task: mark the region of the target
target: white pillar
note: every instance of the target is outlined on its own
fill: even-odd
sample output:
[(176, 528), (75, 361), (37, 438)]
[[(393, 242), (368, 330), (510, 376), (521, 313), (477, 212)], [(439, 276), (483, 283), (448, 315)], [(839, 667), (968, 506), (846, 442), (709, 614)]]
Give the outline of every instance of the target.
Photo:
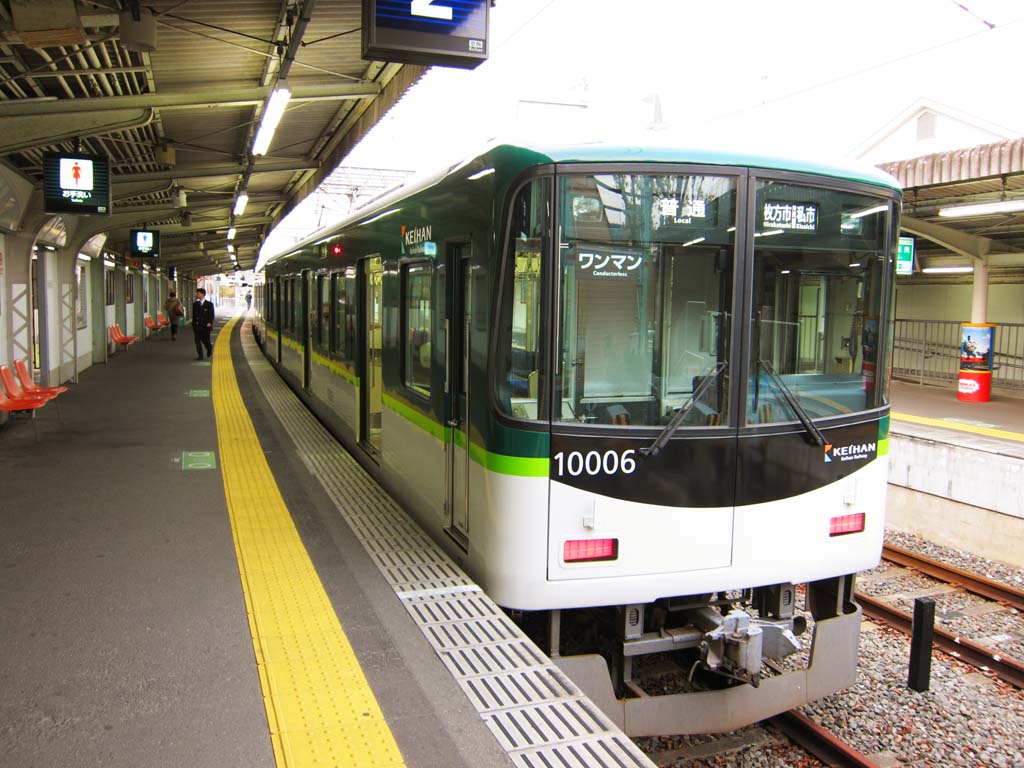
[(974, 265), (971, 322), (976, 324), (987, 323), (987, 304), (989, 279), (988, 272), (988, 266), (977, 260)]

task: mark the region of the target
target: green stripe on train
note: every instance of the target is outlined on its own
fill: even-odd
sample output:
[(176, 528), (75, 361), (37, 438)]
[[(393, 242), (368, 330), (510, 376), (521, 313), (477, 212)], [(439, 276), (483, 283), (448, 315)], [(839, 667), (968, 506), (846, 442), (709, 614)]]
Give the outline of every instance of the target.
[[(476, 463), (488, 470), (507, 475), (530, 477), (547, 477), (549, 473), (549, 459), (545, 457), (535, 458), (512, 456), (489, 451), (472, 442), (469, 447), (470, 458)], [(443, 443), (449, 439), (453, 428), (440, 425), (425, 415), (389, 395), (384, 395), (382, 401), (387, 408), (419, 428), (427, 432)], [(454, 430), (454, 443), (461, 448), (465, 449), (465, 435), (461, 430)]]

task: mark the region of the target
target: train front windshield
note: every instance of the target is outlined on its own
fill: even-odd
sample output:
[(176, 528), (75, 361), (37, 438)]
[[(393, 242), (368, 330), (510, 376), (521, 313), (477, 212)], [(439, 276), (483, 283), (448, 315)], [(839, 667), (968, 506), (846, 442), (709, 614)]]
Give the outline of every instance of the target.
[[(506, 321), (508, 346), (503, 401), (511, 416), (568, 423), (650, 427), (664, 425), (682, 408), (685, 426), (703, 427), (780, 422), (835, 416), (879, 407), (886, 403), (885, 354), (878, 349), (887, 297), (884, 277), (892, 249), (894, 204), (890, 198), (824, 186), (715, 174), (592, 173), (531, 182), (520, 191), (513, 206)], [(748, 318), (740, 328), (733, 328), (736, 316)], [(745, 386), (730, 385), (740, 375)]]

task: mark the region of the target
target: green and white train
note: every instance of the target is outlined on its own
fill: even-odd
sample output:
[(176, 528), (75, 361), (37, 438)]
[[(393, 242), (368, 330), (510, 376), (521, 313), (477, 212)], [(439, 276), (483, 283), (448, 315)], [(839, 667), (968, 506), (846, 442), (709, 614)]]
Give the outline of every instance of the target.
[[(589, 144), (559, 147), (496, 145), (445, 172), (395, 191), (263, 263), (254, 329), (270, 361), (348, 448), (499, 605), (514, 611), (549, 611), (552, 654), (558, 656), (560, 618), (569, 609), (604, 606), (614, 653), (559, 656), (562, 667), (631, 733), (727, 730), (840, 689), (853, 682), (861, 613), (853, 598), (854, 575), (880, 561), (886, 491), (894, 269), (901, 197), (895, 180), (879, 171), (749, 155), (653, 147)], [(638, 655), (671, 653), (720, 681), (715, 690), (669, 696), (657, 705), (627, 696)], [(786, 674), (764, 662), (794, 653), (808, 622), (815, 633), (809, 662)]]

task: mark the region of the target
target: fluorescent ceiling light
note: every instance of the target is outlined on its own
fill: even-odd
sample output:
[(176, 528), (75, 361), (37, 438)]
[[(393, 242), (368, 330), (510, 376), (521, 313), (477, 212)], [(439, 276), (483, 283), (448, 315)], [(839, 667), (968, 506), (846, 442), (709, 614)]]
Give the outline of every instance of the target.
[(771, 230), (762, 232), (755, 232), (754, 236), (755, 238), (759, 237), (772, 236), (784, 233), (784, 230), (779, 229), (775, 230)]
[(234, 253), (234, 247), (231, 243), (227, 244), (226, 249), (229, 253)]
[(268, 150), (277, 127), (290, 100), (290, 91), (283, 81), (278, 84), (265, 105), (260, 124), (252, 149), (252, 155), (264, 155)]
[(939, 216), (949, 218), (978, 216), (1019, 211), (1024, 211), (1024, 199), (1020, 200), (1011, 200), (988, 203), (941, 208), (938, 213)]
[(682, 247), (685, 247), (702, 242), (706, 240), (706, 237), (699, 237), (682, 244)]
[(492, 174), (495, 173), (495, 168), (491, 167), (483, 170), (479, 172), (467, 177), (467, 180), (477, 180)]
[(239, 216), (243, 214), (246, 208), (248, 201), (248, 195), (246, 192), (242, 192), (237, 197), (233, 211), (236, 216)]
[(960, 274), (973, 272), (973, 266), (950, 266), (946, 267), (930, 267), (921, 269), (922, 273), (943, 274)]
[(889, 206), (886, 204), (881, 204), (862, 210), (853, 212), (848, 215), (852, 219), (857, 219), (877, 213), (888, 211)]
[(228, 240), (233, 240), (235, 237), (237, 232), (236, 228), (232, 226), (228, 228), (226, 236)]
[(859, 267), (861, 266), (861, 262), (852, 262), (854, 263), (850, 263), (849, 267), (852, 268)]

